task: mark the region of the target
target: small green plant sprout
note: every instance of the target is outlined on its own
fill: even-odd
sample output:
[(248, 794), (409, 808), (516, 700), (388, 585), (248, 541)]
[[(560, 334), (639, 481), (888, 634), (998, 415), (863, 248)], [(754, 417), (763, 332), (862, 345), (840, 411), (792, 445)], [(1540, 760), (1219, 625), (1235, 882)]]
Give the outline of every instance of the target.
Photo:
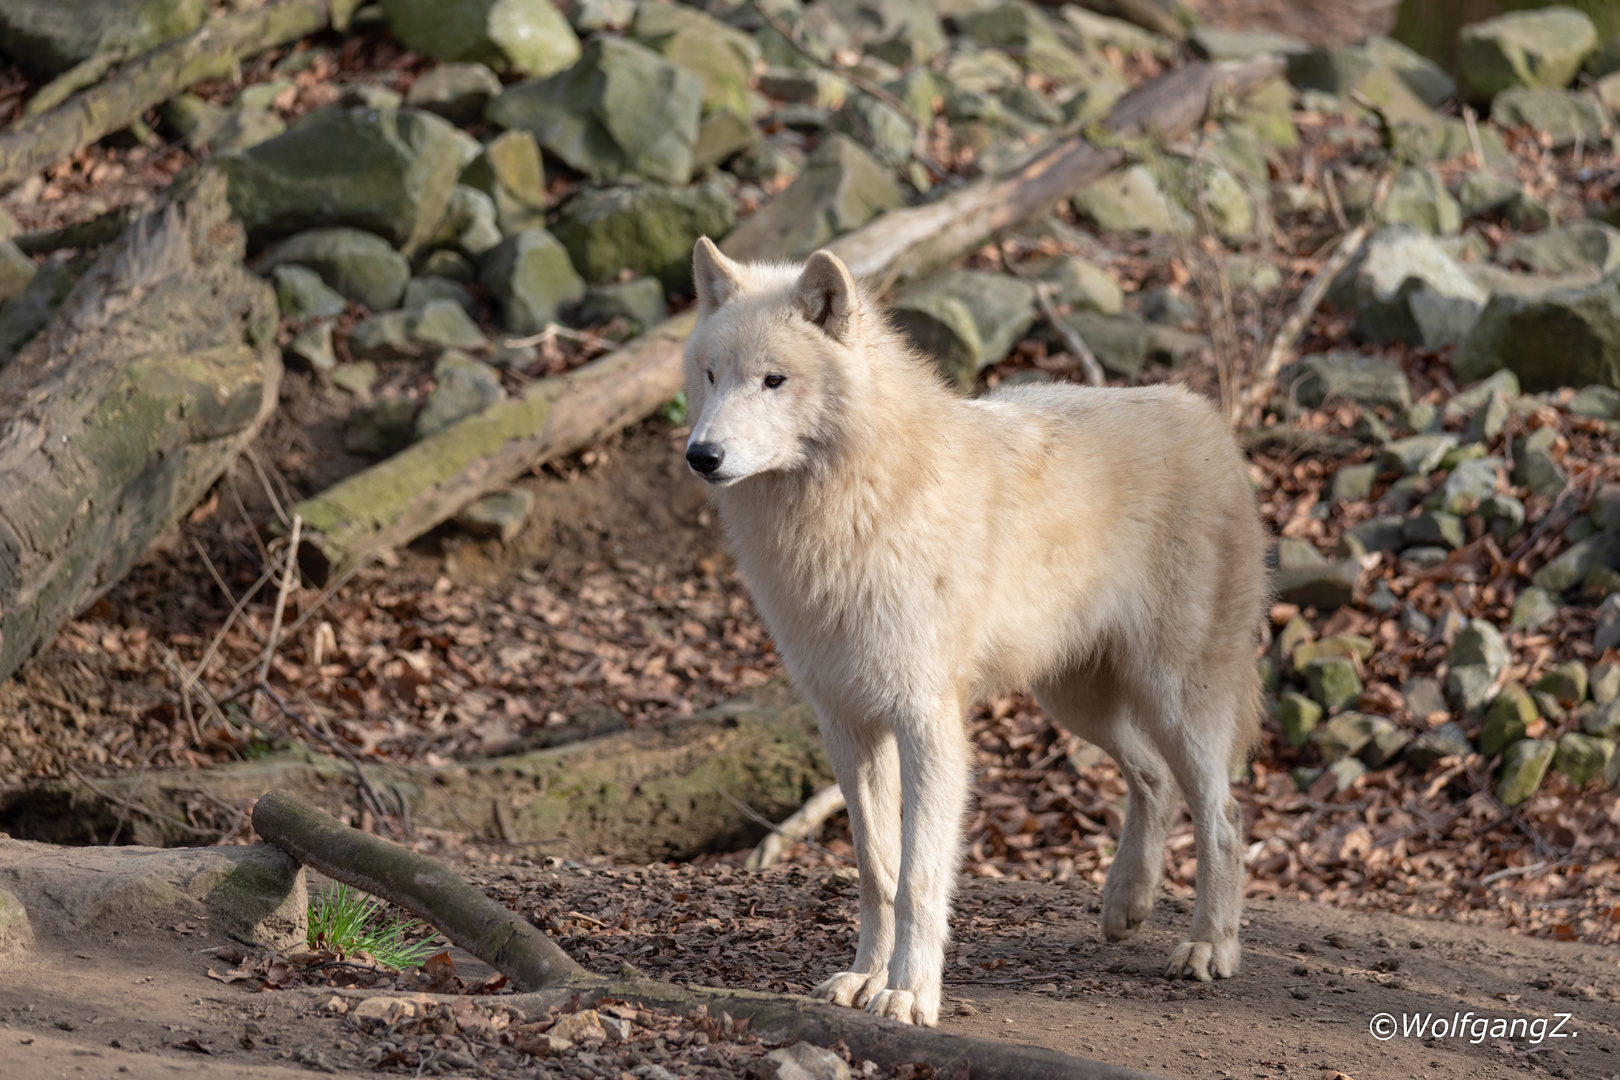
[(344, 959), (363, 953), (378, 963), (397, 971), (419, 965), (437, 949), (431, 944), (432, 936), (411, 943), (407, 938), (425, 928), (417, 921), (403, 923), (385, 916), (379, 901), (343, 884), (335, 884), (309, 907), (307, 942), (311, 949), (329, 951)]

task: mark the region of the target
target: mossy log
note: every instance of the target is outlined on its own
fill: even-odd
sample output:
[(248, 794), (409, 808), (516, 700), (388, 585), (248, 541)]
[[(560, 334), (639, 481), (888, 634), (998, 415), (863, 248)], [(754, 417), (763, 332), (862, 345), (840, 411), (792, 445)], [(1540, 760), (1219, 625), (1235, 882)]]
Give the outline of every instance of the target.
[(115, 584), (154, 540), (193, 505), (258, 431), (277, 403), (282, 364), (274, 340), (278, 312), (271, 287), (244, 269), (245, 235), (230, 218), (223, 179), (206, 176), (136, 222), (91, 265), (46, 328), (0, 371), (0, 680), (8, 677), (67, 620)]
[[(373, 788), (396, 808), (399, 822), (559, 853), (611, 854), (643, 862), (737, 849), (757, 842), (765, 830), (742, 811), (739, 803), (774, 821), (786, 816), (832, 779), (811, 711), (784, 682), (774, 682), (689, 718), (518, 755), (416, 770), (380, 763), (362, 765)], [(121, 818), (126, 842), (155, 846), (205, 843), (235, 824), (234, 817), (270, 789), (283, 789), (335, 816), (354, 818), (359, 801), (349, 763), (303, 750), (202, 769), (153, 770), (92, 780), (58, 779), (32, 781), (0, 793), (0, 829), (20, 838), (70, 844), (105, 844)]]
[(244, 58), (317, 32), (334, 23), (345, 21), (355, 5), (353, 0), (278, 0), (255, 9), (211, 18), (192, 34), (166, 42), (129, 61), (107, 78), (76, 93), (61, 104), (27, 117), (0, 135), (0, 192), (72, 155), (82, 147), (137, 122), (146, 111), (199, 82), (229, 77)]
[(749, 1020), (751, 1033), (783, 1044), (802, 1040), (829, 1047), (841, 1040), (854, 1052), (888, 1068), (919, 1062), (930, 1064), (940, 1076), (971, 1076), (979, 1080), (1148, 1080), (1146, 1074), (1041, 1048), (964, 1037), (878, 1018), (870, 1013), (790, 995), (685, 987), (649, 979), (627, 964), (616, 978), (587, 972), (534, 925), (481, 893), (438, 862), (346, 827), (283, 791), (271, 791), (254, 807), (253, 825), (265, 840), (318, 871), (403, 907), (506, 975), (518, 989), (531, 992), (501, 998), (502, 1005), (542, 1019), (552, 1007), (568, 1007), (584, 998), (626, 1000), (684, 1013), (701, 1005), (710, 1014)]
[[(458, 510), (544, 462), (585, 448), (606, 434), (647, 417), (680, 390), (682, 349), (695, 319), (689, 312), (668, 320), (611, 354), (568, 375), (534, 382), (516, 401), (497, 404), (340, 483), (294, 508), (305, 524), (305, 571), (344, 567), (412, 540), (453, 516)], [(1039, 148), (1008, 172), (970, 185), (932, 204), (889, 212), (829, 245), (861, 276), (891, 282), (935, 268), (975, 249), (995, 234), (1042, 213), (1122, 161), (1123, 150), (1075, 136)], [(1152, 133), (1168, 139), (1181, 136), (1203, 117), (1216, 86), (1245, 90), (1280, 72), (1280, 61), (1262, 61), (1241, 65), (1188, 64), (1134, 91), (1117, 104), (1104, 127), (1117, 139)]]

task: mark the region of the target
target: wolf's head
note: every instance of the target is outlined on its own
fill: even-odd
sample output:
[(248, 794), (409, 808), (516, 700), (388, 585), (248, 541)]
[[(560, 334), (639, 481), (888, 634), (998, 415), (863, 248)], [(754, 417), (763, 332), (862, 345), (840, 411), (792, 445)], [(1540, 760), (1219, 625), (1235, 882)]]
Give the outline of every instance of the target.
[(816, 251), (802, 267), (789, 264), (741, 264), (726, 257), (707, 237), (698, 240), (694, 253), (694, 280), (700, 315), (685, 351), (685, 380), (689, 413), (694, 419), (686, 456), (692, 471), (711, 483), (724, 487), (759, 473), (801, 469), (834, 442), (845, 416), (844, 404), (869, 376), (865, 348), (869, 326), (860, 292), (846, 265), (829, 252)]

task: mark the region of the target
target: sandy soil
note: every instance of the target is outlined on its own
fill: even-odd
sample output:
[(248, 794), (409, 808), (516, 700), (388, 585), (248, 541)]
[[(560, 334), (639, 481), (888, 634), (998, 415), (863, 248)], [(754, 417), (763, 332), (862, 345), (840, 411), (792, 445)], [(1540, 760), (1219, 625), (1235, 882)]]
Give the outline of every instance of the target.
[[(1166, 896), (1137, 940), (1112, 946), (1097, 940), (1095, 889), (968, 879), (959, 898), (943, 1028), (964, 1034), (1036, 1044), (1169, 1077), (1475, 1078), (1533, 1075), (1603, 1079), (1620, 1075), (1620, 949), (1550, 941), (1283, 900), (1249, 904), (1242, 977), (1213, 985), (1169, 982), (1158, 974), (1190, 914), (1186, 901)], [(220, 984), (205, 973), (225, 966), (211, 955), (207, 927), (182, 935), (171, 928), (187, 912), (167, 910), (108, 926), (74, 941), (42, 941), (33, 953), (0, 958), (0, 1045), (19, 1076), (286, 1076), (311, 1070), (361, 1073), (378, 1057), (375, 1032), (324, 1011), (331, 989), (310, 988), (254, 993), (252, 983)], [(624, 954), (668, 980), (765, 989), (817, 980), (853, 946), (854, 885), (847, 871), (789, 869), (754, 873), (712, 868), (464, 867), (488, 889), (551, 928), (587, 966), (612, 971)], [(565, 1057), (549, 1059), (547, 1074), (463, 1040), (481, 1067), (465, 1071), (430, 1063), (423, 1075), (619, 1075), (599, 1054), (594, 1069)], [(1376, 1016), (1450, 1018), (1471, 1013), (1463, 1038), (1373, 1037), (1368, 1028)], [(1526, 1020), (1516, 1040), (1472, 1034), (1480, 1017)], [(674, 1063), (676, 1075), (725, 1076), (723, 1067)], [(1563, 1013), (1562, 1038), (1527, 1038), (1539, 1018), (1553, 1031)], [(457, 970), (474, 978), (487, 971), (462, 954)], [(640, 1060), (635, 1044), (619, 1052), (619, 1070)], [(384, 1071), (413, 1075), (407, 1062)]]

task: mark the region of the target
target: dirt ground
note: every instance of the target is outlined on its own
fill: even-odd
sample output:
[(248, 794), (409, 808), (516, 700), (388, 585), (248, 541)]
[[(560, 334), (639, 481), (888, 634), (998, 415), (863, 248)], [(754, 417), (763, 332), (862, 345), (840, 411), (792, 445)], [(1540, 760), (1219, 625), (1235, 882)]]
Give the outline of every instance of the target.
[[(958, 900), (947, 978), (946, 1031), (1042, 1046), (1167, 1077), (1330, 1078), (1620, 1077), (1620, 950), (1278, 900), (1251, 901), (1244, 929), (1245, 969), (1237, 979), (1209, 985), (1166, 981), (1158, 972), (1189, 918), (1188, 902), (1165, 896), (1136, 940), (1112, 946), (1098, 940), (1096, 888), (978, 879), (965, 882)], [(616, 1077), (661, 1059), (680, 1077), (747, 1075), (741, 1063), (760, 1046), (696, 1047), (672, 1030), (655, 1038), (650, 1030), (595, 1054), (554, 1057), (541, 1064), (466, 1031), (420, 1042), (380, 1065), (386, 1033), (329, 1012), (333, 989), (306, 987), (254, 993), (255, 981), (224, 985), (205, 974), (229, 966), (211, 953), (222, 942), (180, 910), (161, 910), (0, 960), (0, 1042), (8, 1076), (279, 1077), (319, 1072), (430, 1075)], [(853, 950), (856, 900), (852, 876), (840, 870), (549, 866), (461, 867), (493, 893), (550, 928), (587, 967), (611, 973), (625, 957), (661, 979), (734, 988), (799, 989), (834, 969)], [(1401, 1036), (1399, 1025), (1464, 1016), (1462, 1038)], [(1495, 1037), (1479, 1020), (1526, 1020), (1515, 1039)], [(1384, 1042), (1369, 1027), (1384, 1014), (1394, 1018), (1398, 1034)], [(488, 970), (460, 953), (459, 973), (473, 983)], [(502, 995), (479, 1000), (501, 1016)]]

